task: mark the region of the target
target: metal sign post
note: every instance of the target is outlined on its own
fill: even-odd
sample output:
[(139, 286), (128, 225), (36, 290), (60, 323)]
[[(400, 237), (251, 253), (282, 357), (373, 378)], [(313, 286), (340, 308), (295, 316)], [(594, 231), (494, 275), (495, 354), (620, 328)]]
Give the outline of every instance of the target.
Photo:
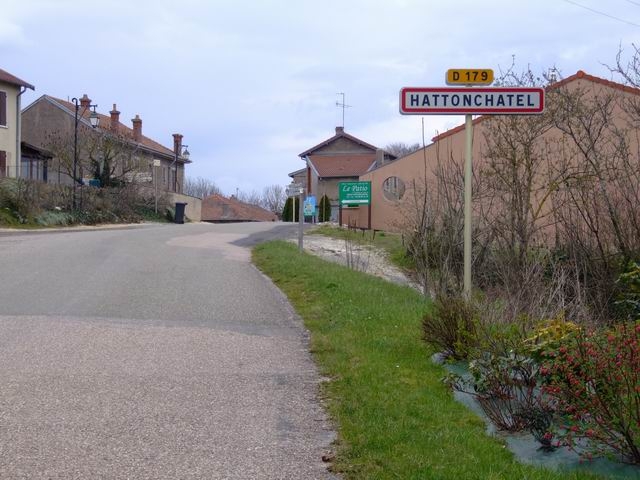
[(302, 251), (303, 249), (303, 234), (304, 214), (303, 207), (304, 209), (303, 200), (304, 188), (301, 184), (293, 183), (287, 187), (287, 194), (289, 197), (293, 197), (293, 221), (295, 224), (296, 213), (295, 202), (296, 196), (298, 199), (298, 220), (299, 224), (298, 241), (299, 250)]
[(303, 226), (304, 222), (303, 201), (303, 189), (300, 189), (299, 194), (299, 224), (298, 239), (298, 243), (299, 251), (302, 252), (303, 250)]
[(452, 87), (405, 87), (400, 90), (400, 113), (404, 115), (455, 114), (465, 114), (465, 120), (464, 204), (464, 254), (463, 287), (465, 296), (470, 296), (472, 287), (472, 183), (473, 179), (472, 158), (473, 124), (472, 114), (541, 114), (544, 109), (544, 88), (500, 87), (468, 88), (479, 85), (490, 85), (493, 80), (493, 71), (489, 69), (449, 69), (445, 80), (449, 84), (466, 86), (460, 88)]
[(161, 165), (161, 160), (157, 159), (153, 159), (153, 174), (155, 193), (155, 212), (157, 215), (158, 211), (158, 184), (157, 173), (158, 169)]

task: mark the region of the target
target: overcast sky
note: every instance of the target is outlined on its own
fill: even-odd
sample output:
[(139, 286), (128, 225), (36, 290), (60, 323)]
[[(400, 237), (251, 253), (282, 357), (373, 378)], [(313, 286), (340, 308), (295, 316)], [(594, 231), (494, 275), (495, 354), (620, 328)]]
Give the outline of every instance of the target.
[[(629, 52), (633, 43), (640, 44), (640, 0), (486, 0), (480, 1), (382, 0), (252, 0), (111, 0), (100, 2), (81, 0), (2, 0), (0, 10), (0, 67), (36, 86), (36, 91), (24, 94), (23, 107), (44, 94), (66, 99), (87, 93), (105, 115), (115, 102), (126, 124), (138, 113), (143, 120), (143, 133), (172, 149), (172, 133), (182, 133), (193, 160), (186, 175), (211, 179), (226, 193), (261, 191), (265, 185), (289, 183), (288, 173), (305, 166), (296, 155), (333, 135), (335, 127), (343, 122), (338, 91), (346, 93), (345, 131), (381, 148), (392, 142), (421, 143), (421, 117), (402, 117), (398, 112), (398, 92), (402, 86), (443, 86), (447, 68), (479, 68), (508, 69), (514, 55), (519, 71), (529, 66), (537, 73), (555, 66), (566, 77), (580, 69), (611, 80), (607, 66), (613, 64), (620, 45)], [(456, 116), (425, 116), (426, 139), (464, 121)]]

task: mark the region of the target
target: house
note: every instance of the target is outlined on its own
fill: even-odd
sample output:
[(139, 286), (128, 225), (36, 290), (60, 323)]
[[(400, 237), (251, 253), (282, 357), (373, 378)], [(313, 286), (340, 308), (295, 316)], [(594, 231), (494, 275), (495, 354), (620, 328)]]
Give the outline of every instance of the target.
[(35, 90), (34, 86), (24, 81), (4, 70), (0, 69), (0, 177), (16, 177), (20, 176), (20, 170), (21, 146), (20, 142), (21, 136), (21, 97), (27, 89)]
[[(442, 170), (449, 168), (449, 186), (456, 192), (462, 188), (462, 167), (465, 156), (465, 129), (462, 125), (433, 137), (431, 144), (394, 162), (376, 167), (360, 176), (360, 181), (371, 181), (372, 228), (382, 230), (400, 230), (404, 227), (403, 222), (417, 201), (423, 198), (421, 188), (437, 188), (437, 179), (442, 177)], [(578, 132), (578, 141), (599, 142), (599, 147), (594, 143), (583, 151), (588, 153), (596, 147), (600, 149), (599, 153), (611, 148), (612, 158), (619, 159), (628, 154), (630, 164), (637, 164), (639, 148), (635, 127), (631, 124), (629, 114), (617, 103), (621, 97), (640, 103), (640, 90), (619, 84), (578, 71), (577, 73), (547, 87), (546, 109), (551, 113), (560, 106), (554, 102), (565, 101), (577, 93), (586, 100), (599, 98), (606, 108), (595, 108), (585, 125), (590, 122), (601, 127), (593, 138)], [(550, 122), (540, 134), (533, 153), (539, 157), (538, 167), (529, 173), (535, 192), (529, 200), (541, 223), (552, 224), (554, 195), (562, 195), (562, 188), (567, 188), (564, 180), (548, 183), (548, 169), (560, 169), (560, 165), (567, 165), (577, 171), (584, 169), (589, 163), (568, 133)], [(481, 115), (474, 119), (472, 158), (475, 179), (486, 178), (487, 167), (490, 163), (488, 152), (495, 147), (496, 122), (506, 121), (506, 116)], [(502, 221), (495, 205), (483, 204), (480, 193), (474, 192), (474, 216), (483, 208), (483, 214)], [(546, 227), (538, 230), (540, 237), (534, 240), (543, 242), (553, 238), (555, 231)], [(367, 226), (366, 209), (361, 207), (358, 216), (358, 224)], [(635, 168), (628, 175), (630, 183), (638, 180), (635, 176)], [(576, 113), (567, 116), (563, 121), (572, 122)], [(614, 191), (611, 196), (620, 202), (629, 200), (618, 198)], [(460, 201), (461, 196), (456, 193), (452, 196)], [(604, 111), (608, 112), (606, 118), (600, 117)], [(628, 211), (635, 210), (631, 204)], [(583, 176), (581, 181), (585, 182), (587, 177)], [(627, 135), (623, 142), (621, 135)], [(583, 128), (576, 124), (575, 128)]]
[(317, 204), (325, 194), (330, 199), (332, 208), (331, 217), (334, 221), (338, 219), (338, 183), (345, 181), (357, 181), (360, 175), (379, 165), (383, 165), (394, 160), (395, 156), (355, 137), (345, 132), (343, 127), (336, 127), (335, 135), (299, 154), (299, 156), (306, 164), (305, 168), (288, 174), (293, 180), (303, 184), (307, 195), (316, 195)]
[(238, 200), (233, 195), (229, 198), (223, 196), (218, 194), (214, 194), (202, 200), (201, 221), (216, 223), (237, 222), (268, 222), (277, 220), (277, 215), (258, 206), (245, 203)]
[(48, 171), (50, 163), (53, 158), (53, 154), (47, 150), (36, 147), (23, 141), (21, 143), (21, 159), (20, 176), (25, 179), (43, 181), (41, 182), (47, 183), (48, 179)]
[[(163, 144), (144, 135), (142, 128), (142, 119), (137, 114), (129, 126), (122, 124), (116, 103), (107, 114), (96, 112), (91, 100), (86, 94), (75, 103), (46, 95), (40, 97), (22, 111), (22, 140), (34, 148), (49, 151), (54, 157), (48, 162), (46, 178), (40, 178), (50, 183), (72, 185), (74, 173), (77, 183), (87, 183), (92, 179), (99, 179), (103, 185), (120, 182), (134, 182), (153, 187), (156, 181), (160, 191), (181, 193), (183, 189), (185, 165), (191, 163), (180, 133), (173, 134), (173, 148), (167, 148)], [(74, 138), (76, 114), (78, 119), (78, 139), (76, 144)], [(92, 127), (90, 121), (92, 116), (100, 119), (97, 128)], [(77, 163), (73, 151), (77, 145)]]

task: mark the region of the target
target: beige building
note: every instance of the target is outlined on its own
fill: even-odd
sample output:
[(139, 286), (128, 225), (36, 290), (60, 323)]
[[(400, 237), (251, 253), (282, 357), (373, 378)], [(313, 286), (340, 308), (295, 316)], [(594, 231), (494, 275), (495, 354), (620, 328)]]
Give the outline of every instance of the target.
[[(169, 148), (143, 134), (142, 119), (137, 115), (131, 121), (130, 127), (120, 122), (120, 114), (115, 103), (107, 115), (94, 111), (92, 100), (85, 94), (78, 102), (78, 161), (74, 162), (74, 135), (76, 108), (74, 103), (46, 95), (42, 96), (22, 111), (22, 140), (32, 146), (51, 152), (54, 157), (38, 178), (49, 183), (62, 184), (73, 184), (73, 162), (76, 163), (76, 181), (84, 183), (97, 178), (104, 184), (110, 182), (133, 182), (151, 187), (157, 183), (160, 191), (181, 193), (183, 190), (185, 167), (190, 161), (180, 133), (173, 134), (173, 149)], [(90, 118), (92, 114), (100, 118), (98, 128), (91, 127)]]
[(20, 168), (21, 148), (20, 142), (21, 134), (21, 119), (20, 115), (21, 107), (21, 96), (28, 89), (36, 90), (34, 86), (5, 71), (0, 68), (0, 177), (8, 176), (13, 177), (21, 176)]
[(315, 195), (318, 204), (325, 194), (330, 200), (332, 208), (331, 220), (337, 221), (339, 216), (338, 193), (338, 183), (345, 181), (357, 181), (360, 175), (379, 165), (390, 162), (397, 157), (357, 138), (345, 132), (343, 127), (336, 127), (335, 135), (298, 155), (305, 163), (305, 168), (289, 173), (292, 180), (303, 185), (307, 195)]
[[(360, 181), (372, 181), (372, 228), (382, 230), (400, 230), (414, 207), (421, 199), (423, 185), (434, 187), (436, 176), (436, 170), (446, 168), (455, 173), (456, 189), (462, 189), (462, 168), (465, 152), (465, 128), (461, 125), (433, 138), (430, 145), (391, 163), (374, 168), (360, 176)], [(566, 133), (553, 126), (541, 133), (539, 143), (540, 169), (532, 174), (533, 182), (547, 182), (546, 169), (553, 168), (561, 162), (579, 163), (582, 154), (568, 138)], [(640, 98), (640, 90), (635, 89), (590, 75), (581, 71), (548, 87), (547, 92), (568, 92), (556, 98), (568, 98), (569, 92), (581, 91), (584, 96), (598, 96), (602, 101), (622, 95)], [(499, 130), (490, 130), (492, 116), (483, 115), (474, 119), (473, 146), (472, 152), (474, 175), (482, 175), (482, 168), (487, 165), (488, 136)], [(626, 130), (628, 150), (638, 156), (638, 141), (635, 128), (631, 128), (619, 104), (612, 102), (606, 107), (611, 120), (609, 134)], [(533, 201), (539, 209), (541, 219), (552, 207), (550, 197), (545, 195), (550, 189), (539, 188)], [(360, 208), (357, 219), (358, 226), (367, 226), (367, 208)], [(485, 212), (492, 206), (483, 205), (478, 193), (474, 191), (474, 212), (483, 207)], [(552, 96), (548, 94), (546, 109), (554, 109)], [(594, 110), (593, 114), (597, 116), (601, 113)], [(611, 125), (618, 125), (618, 131)]]

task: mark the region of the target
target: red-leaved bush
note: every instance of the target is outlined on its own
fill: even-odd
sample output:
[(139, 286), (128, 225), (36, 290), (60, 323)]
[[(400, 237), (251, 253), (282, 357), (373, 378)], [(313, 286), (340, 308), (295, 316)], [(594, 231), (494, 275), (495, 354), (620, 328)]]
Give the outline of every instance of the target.
[(556, 407), (562, 421), (557, 435), (564, 443), (588, 458), (597, 455), (613, 456), (625, 462), (640, 464), (640, 322), (617, 325), (607, 330), (575, 334), (566, 339), (556, 348), (545, 351), (542, 355), (543, 361), (540, 372), (544, 380), (543, 391), (556, 400)]

